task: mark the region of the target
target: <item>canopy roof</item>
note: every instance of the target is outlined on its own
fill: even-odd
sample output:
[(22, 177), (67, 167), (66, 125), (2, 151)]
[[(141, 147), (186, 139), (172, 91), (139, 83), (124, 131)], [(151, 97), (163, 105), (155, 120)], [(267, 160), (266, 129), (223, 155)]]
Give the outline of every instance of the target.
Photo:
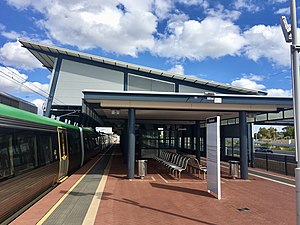
[(191, 76), (186, 76), (177, 74), (170, 72), (165, 71), (142, 66), (119, 61), (106, 58), (89, 54), (48, 45), (31, 41), (25, 40), (19, 40), (23, 47), (27, 48), (42, 64), (45, 67), (52, 71), (55, 63), (55, 58), (64, 56), (73, 57), (78, 59), (87, 60), (121, 68), (125, 68), (137, 71), (141, 71), (153, 75), (159, 76), (168, 77), (175, 80), (183, 80), (189, 82), (208, 86), (209, 87), (219, 88), (221, 93), (223, 89), (224, 90), (228, 90), (240, 93), (240, 94), (255, 95), (266, 95), (267, 93), (263, 91), (244, 88), (229, 85), (207, 80), (202, 79)]

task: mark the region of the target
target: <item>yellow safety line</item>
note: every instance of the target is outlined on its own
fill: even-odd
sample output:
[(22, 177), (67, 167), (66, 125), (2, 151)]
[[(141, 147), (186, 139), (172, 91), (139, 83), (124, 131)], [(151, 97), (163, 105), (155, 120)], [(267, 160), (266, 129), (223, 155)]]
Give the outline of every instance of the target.
[(58, 180), (58, 183), (61, 183), (65, 181), (68, 177), (69, 176), (65, 176), (61, 178)]
[(90, 171), (102, 158), (106, 152), (107, 152), (111, 149), (109, 147), (108, 150), (102, 155), (101, 156), (92, 166), (92, 167), (87, 170), (85, 174), (83, 174), (81, 178), (70, 188), (56, 204), (46, 213), (36, 225), (40, 225), (44, 223), (48, 218), (55, 210), (72, 191), (82, 180)]
[(89, 225), (94, 224), (98, 210), (99, 206), (100, 206), (101, 200), (106, 183), (110, 169), (112, 160), (112, 157), (111, 157), (107, 166), (105, 169), (100, 182), (94, 195), (90, 205), (83, 222), (82, 224), (85, 225)]
[(158, 172), (158, 176), (166, 183), (170, 183), (165, 179), (164, 179)]

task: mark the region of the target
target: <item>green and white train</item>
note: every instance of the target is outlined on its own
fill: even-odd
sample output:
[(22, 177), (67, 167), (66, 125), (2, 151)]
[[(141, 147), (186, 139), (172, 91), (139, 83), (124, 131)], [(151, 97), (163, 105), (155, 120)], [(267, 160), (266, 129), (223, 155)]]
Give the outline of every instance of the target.
[(44, 117), (8, 106), (0, 104), (0, 204), (0, 223), (6, 220), (14, 214), (50, 188), (70, 174), (77, 170), (86, 162), (102, 150), (108, 143), (98, 143), (102, 140), (108, 140), (110, 139), (100, 137), (99, 134), (88, 128), (82, 128)]

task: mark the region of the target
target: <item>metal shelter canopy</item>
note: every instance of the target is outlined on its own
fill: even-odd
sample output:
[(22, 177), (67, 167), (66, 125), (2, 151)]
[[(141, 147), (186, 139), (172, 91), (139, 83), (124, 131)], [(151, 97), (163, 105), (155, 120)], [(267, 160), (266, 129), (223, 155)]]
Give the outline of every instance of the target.
[(55, 63), (55, 58), (60, 57), (72, 57), (76, 58), (95, 62), (120, 68), (127, 69), (144, 72), (153, 75), (166, 77), (171, 78), (175, 80), (179, 80), (208, 86), (225, 90), (233, 91), (237, 92), (241, 94), (258, 95), (266, 95), (267, 93), (263, 91), (255, 90), (228, 85), (216, 82), (193, 77), (194, 76), (187, 76), (176, 74), (169, 72), (165, 71), (142, 66), (119, 61), (84, 53), (57, 47), (48, 45), (26, 40), (19, 40), (23, 47), (27, 48), (42, 64), (45, 67), (52, 71)]
[[(222, 94), (208, 95), (197, 93), (175, 93), (153, 92), (135, 92), (129, 91), (125, 92), (90, 90), (83, 90), (84, 97), (84, 101), (92, 106), (99, 116), (103, 116), (107, 119), (111, 120), (126, 119), (129, 108), (136, 108), (136, 119), (142, 121), (152, 120), (161, 121), (161, 120), (179, 123), (190, 121), (203, 120), (212, 116), (220, 115), (222, 119), (234, 118), (238, 117), (240, 111), (255, 113), (268, 112), (277, 112), (285, 108), (291, 108), (293, 101), (291, 97), (279, 97), (261, 96)], [(118, 108), (118, 114), (112, 112)]]

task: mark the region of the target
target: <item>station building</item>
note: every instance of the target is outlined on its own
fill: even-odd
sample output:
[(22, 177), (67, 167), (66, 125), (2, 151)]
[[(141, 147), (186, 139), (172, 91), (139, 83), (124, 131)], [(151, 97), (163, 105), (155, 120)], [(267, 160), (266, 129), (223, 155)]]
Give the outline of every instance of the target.
[(265, 124), (288, 125), (293, 124), (293, 101), (291, 97), (269, 97), (266, 92), (232, 86), (189, 76), (180, 75), (160, 70), (109, 59), (66, 49), (25, 40), (19, 40), (23, 47), (27, 49), (48, 69), (52, 72), (50, 85), (50, 89), (44, 116), (59, 117), (61, 121), (65, 121), (84, 126), (100, 127), (109, 126), (121, 136), (121, 145), (128, 167), (128, 178), (133, 178), (135, 158), (150, 158), (157, 155), (162, 149), (193, 154), (199, 159), (206, 154), (206, 118), (221, 116), (221, 160), (239, 159), (242, 179), (248, 179), (248, 165), (253, 161), (253, 149), (252, 124)]

